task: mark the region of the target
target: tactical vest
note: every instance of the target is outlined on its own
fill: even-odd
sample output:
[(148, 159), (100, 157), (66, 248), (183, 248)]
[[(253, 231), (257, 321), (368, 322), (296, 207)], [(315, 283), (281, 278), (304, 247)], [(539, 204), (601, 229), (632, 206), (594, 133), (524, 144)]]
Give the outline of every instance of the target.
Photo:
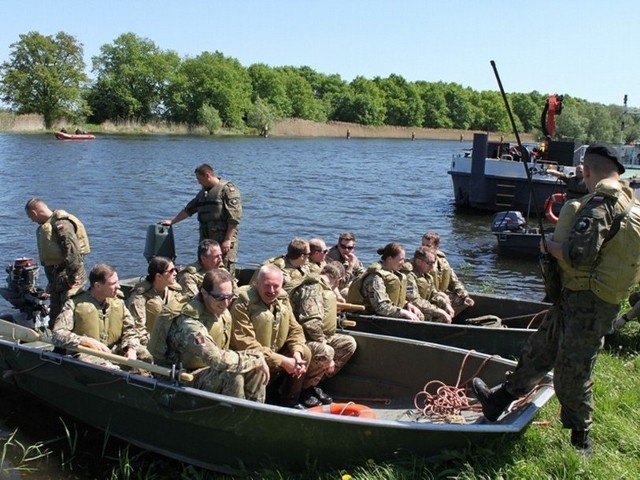
[(81, 254), (86, 255), (90, 252), (89, 240), (84, 226), (78, 218), (71, 214), (63, 210), (55, 210), (50, 218), (43, 224), (38, 227), (36, 234), (40, 259), (42, 264), (46, 266), (64, 264), (65, 258), (56, 235), (56, 222), (62, 220), (68, 220), (74, 227), (78, 243), (78, 247)]
[[(290, 296), (294, 295), (294, 291), (307, 285), (319, 284), (321, 290), (323, 311), (324, 315), (322, 319), (323, 329), (323, 333), (327, 336), (332, 336), (336, 333), (337, 325), (337, 298), (335, 293), (332, 288), (328, 285), (320, 278), (312, 274), (311, 276), (307, 277), (304, 282), (291, 291)], [(295, 310), (296, 317), (299, 318), (297, 314), (299, 310)]]
[[(629, 289), (640, 281), (640, 257), (636, 254), (631, 259), (628, 252), (640, 252), (640, 204), (634, 200), (633, 191), (616, 181), (603, 180), (596, 185), (596, 191), (580, 199), (580, 207), (574, 218), (574, 222), (578, 217), (580, 212), (594, 196), (599, 195), (617, 198), (615, 210), (616, 216), (623, 215), (618, 232), (610, 238), (603, 244), (593, 265), (573, 267), (563, 260), (558, 260), (562, 267), (563, 283), (565, 288), (575, 291), (581, 291), (590, 290), (603, 301), (612, 304), (618, 304), (627, 297)], [(631, 209), (626, 212), (628, 206), (633, 202)]]
[[(605, 302), (612, 304), (618, 304), (627, 297), (629, 289), (640, 281), (640, 269), (638, 254), (629, 259), (629, 252), (640, 252), (640, 205), (634, 199), (632, 190), (616, 181), (602, 180), (596, 187), (596, 191), (586, 196), (580, 200), (580, 206), (574, 218), (574, 223), (580, 215), (580, 211), (589, 203), (594, 196), (599, 195), (617, 199), (615, 210), (616, 216), (623, 215), (618, 232), (601, 245), (600, 251), (592, 265), (573, 267), (563, 260), (559, 260), (562, 270), (562, 275), (564, 287), (570, 290), (579, 291), (589, 290)], [(632, 208), (625, 213), (631, 202), (633, 202)]]
[(433, 286), (433, 282), (431, 277), (423, 275), (418, 275), (414, 274), (416, 283), (418, 290), (419, 296), (424, 299), (428, 300), (430, 299), (434, 289)]
[(256, 289), (245, 286), (239, 289), (237, 302), (244, 303), (247, 307), (248, 316), (253, 326), (257, 341), (263, 346), (269, 348), (274, 352), (278, 352), (285, 345), (289, 332), (290, 324), (290, 320), (293, 315), (291, 307), (286, 292), (282, 291), (276, 301), (279, 307), (279, 311), (274, 314), (271, 310), (271, 307), (263, 303)]
[(368, 300), (364, 298), (362, 291), (362, 286), (364, 281), (369, 275), (376, 274), (382, 278), (384, 283), (386, 292), (389, 297), (392, 304), (402, 308), (406, 302), (406, 296), (407, 282), (406, 275), (400, 272), (394, 272), (384, 269), (380, 263), (374, 263), (368, 267), (365, 273), (356, 278), (349, 287), (347, 298), (347, 302), (363, 305), (370, 310), (375, 310)]
[(450, 284), (451, 280), (451, 268), (446, 258), (445, 254), (441, 251), (437, 249), (436, 256), (436, 261), (437, 259), (436, 268), (429, 274), (434, 281), (434, 286), (437, 290), (445, 292), (449, 289)]
[[(220, 222), (223, 218), (224, 208), (223, 193), (224, 189), (229, 182), (221, 179), (218, 183), (209, 190), (203, 189), (199, 194), (199, 200), (197, 209), (198, 213), (198, 222), (207, 224)], [(223, 230), (227, 230), (225, 226)]]
[(167, 287), (167, 296), (166, 303), (159, 293), (157, 293), (152, 284), (146, 280), (144, 280), (135, 286), (132, 295), (142, 295), (145, 299), (145, 310), (146, 328), (148, 332), (152, 331), (157, 318), (165, 307), (176, 301), (180, 301), (182, 291), (180, 285), (171, 285)]
[(101, 342), (111, 348), (121, 339), (125, 312), (124, 302), (120, 299), (116, 298), (108, 298), (104, 301), (107, 305), (108, 315), (102, 314), (102, 306), (87, 292), (83, 292), (72, 299), (75, 305), (73, 319), (74, 317), (74, 326), (72, 331), (77, 335), (90, 337)]

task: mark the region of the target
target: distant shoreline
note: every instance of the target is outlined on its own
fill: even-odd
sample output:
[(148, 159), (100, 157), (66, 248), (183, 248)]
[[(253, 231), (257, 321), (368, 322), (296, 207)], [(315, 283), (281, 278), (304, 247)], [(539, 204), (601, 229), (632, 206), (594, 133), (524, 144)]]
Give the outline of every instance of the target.
[[(438, 129), (392, 126), (371, 126), (342, 122), (331, 122), (323, 123), (300, 119), (286, 119), (276, 122), (268, 131), (268, 137), (312, 138), (317, 137), (340, 138), (375, 138), (429, 140), (452, 140), (469, 142), (473, 140), (473, 134), (486, 132), (452, 129)], [(205, 130), (192, 131), (181, 125), (146, 124), (127, 123), (118, 126), (107, 122), (98, 126), (88, 125), (60, 124), (59, 128), (65, 127), (69, 131), (73, 131), (77, 126), (96, 134), (122, 134), (151, 135), (158, 134), (185, 135), (189, 134), (208, 135)], [(3, 114), (0, 119), (0, 132), (11, 133), (46, 133), (41, 116), (32, 114), (15, 116), (10, 114)], [(515, 143), (515, 135), (489, 131), (489, 140), (494, 141), (502, 140)], [(250, 133), (231, 130), (222, 130), (214, 136), (257, 136), (257, 133)], [(522, 141), (528, 143), (537, 141), (532, 134), (521, 134)]]

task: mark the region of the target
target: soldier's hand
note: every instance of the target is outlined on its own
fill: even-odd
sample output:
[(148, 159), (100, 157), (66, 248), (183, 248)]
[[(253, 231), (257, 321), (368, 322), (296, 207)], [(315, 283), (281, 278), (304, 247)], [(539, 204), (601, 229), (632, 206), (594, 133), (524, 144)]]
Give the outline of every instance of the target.
[(621, 315), (614, 320), (612, 326), (615, 331), (621, 330), (627, 322), (627, 318), (626, 315)]
[(270, 379), (270, 370), (264, 357), (261, 357), (261, 362), (257, 369), (263, 373), (265, 377), (264, 383), (262, 384), (267, 385)]
[(99, 341), (93, 338), (85, 336), (81, 336), (79, 340), (79, 344), (86, 347), (99, 351), (107, 353), (111, 353), (110, 349), (106, 345)]
[(166, 219), (158, 222), (158, 224), (166, 226), (172, 226), (171, 219)]

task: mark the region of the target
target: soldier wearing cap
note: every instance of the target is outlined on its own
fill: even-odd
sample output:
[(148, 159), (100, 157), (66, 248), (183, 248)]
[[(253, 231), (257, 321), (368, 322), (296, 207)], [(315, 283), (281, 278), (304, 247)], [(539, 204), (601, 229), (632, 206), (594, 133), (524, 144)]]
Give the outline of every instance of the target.
[[(490, 389), (478, 378), (473, 379), (473, 388), (482, 405), (485, 418), (494, 422), (513, 400), (526, 393), (539, 382), (549, 370), (554, 369), (554, 387), (561, 405), (560, 417), (563, 427), (571, 429), (571, 444), (581, 453), (589, 455), (592, 449), (590, 435), (593, 405), (593, 382), (592, 373), (597, 354), (603, 343), (603, 336), (611, 330), (613, 321), (618, 315), (620, 302), (626, 297), (630, 288), (640, 281), (640, 268), (638, 264), (638, 251), (640, 247), (640, 205), (634, 198), (632, 190), (619, 181), (624, 169), (613, 149), (605, 145), (596, 144), (587, 148), (584, 159), (584, 179), (590, 193), (581, 199), (578, 209), (569, 208), (561, 210), (559, 224), (564, 223), (572, 225), (546, 239), (547, 250), (558, 260), (561, 273), (561, 290), (558, 301), (551, 308), (542, 325), (530, 338), (523, 350), (517, 367), (502, 384)], [(567, 222), (566, 215), (573, 216)]]
[(212, 167), (207, 164), (202, 164), (195, 169), (196, 178), (202, 189), (173, 219), (160, 221), (164, 225), (173, 225), (183, 220), (197, 212), (200, 225), (200, 241), (209, 238), (218, 242), (221, 246), (225, 268), (234, 275), (238, 249), (238, 228), (242, 215), (242, 206), (240, 193), (237, 187), (230, 181), (217, 177)]

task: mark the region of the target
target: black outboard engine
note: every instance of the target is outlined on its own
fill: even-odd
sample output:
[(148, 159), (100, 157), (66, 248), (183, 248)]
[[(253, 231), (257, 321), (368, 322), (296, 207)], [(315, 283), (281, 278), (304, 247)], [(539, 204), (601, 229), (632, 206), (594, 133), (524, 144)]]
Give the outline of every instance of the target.
[(36, 328), (47, 325), (49, 321), (49, 317), (48, 294), (42, 289), (37, 287), (39, 272), (39, 267), (35, 260), (30, 258), (18, 258), (11, 264), (6, 267), (7, 277), (7, 288), (2, 290), (2, 294), (12, 305), (12, 306), (20, 311), (24, 320), (33, 321)]
[(526, 221), (520, 211), (503, 211), (494, 214), (491, 228), (492, 232), (522, 232), (526, 230)]

